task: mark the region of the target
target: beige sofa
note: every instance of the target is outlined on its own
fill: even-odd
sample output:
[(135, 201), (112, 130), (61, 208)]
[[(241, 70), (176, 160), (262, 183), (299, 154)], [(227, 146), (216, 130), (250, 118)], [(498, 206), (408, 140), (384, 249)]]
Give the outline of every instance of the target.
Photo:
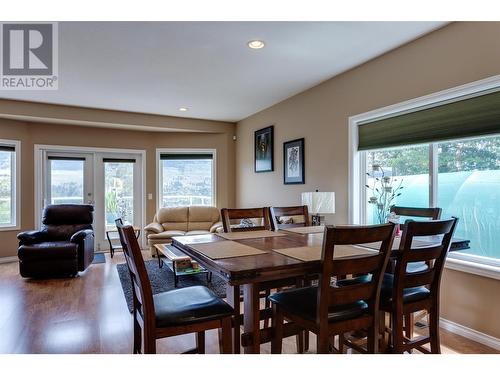
[(187, 207), (177, 207), (161, 208), (154, 217), (153, 222), (148, 225), (144, 228), (145, 233), (152, 255), (156, 256), (155, 244), (170, 243), (172, 237), (177, 236), (203, 234), (216, 232), (218, 228), (222, 228), (222, 223), (220, 220), (220, 213), (218, 209), (214, 207), (200, 206), (193, 206)]

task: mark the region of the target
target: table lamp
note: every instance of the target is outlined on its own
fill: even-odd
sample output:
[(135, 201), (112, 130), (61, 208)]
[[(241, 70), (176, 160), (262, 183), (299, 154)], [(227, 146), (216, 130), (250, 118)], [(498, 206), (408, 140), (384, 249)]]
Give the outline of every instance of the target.
[(335, 214), (335, 192), (320, 192), (317, 190), (314, 192), (303, 192), (301, 196), (302, 205), (307, 205), (309, 211), (312, 215), (312, 225), (321, 225), (321, 214)]

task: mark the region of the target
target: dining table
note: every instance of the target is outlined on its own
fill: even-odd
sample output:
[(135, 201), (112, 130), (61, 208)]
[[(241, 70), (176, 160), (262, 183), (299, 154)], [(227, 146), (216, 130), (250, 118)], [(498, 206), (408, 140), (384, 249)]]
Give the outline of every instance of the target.
[[(240, 353), (240, 346), (243, 346), (244, 353), (260, 353), (260, 345), (272, 339), (272, 327), (261, 328), (261, 320), (270, 318), (271, 311), (267, 308), (267, 316), (261, 306), (261, 291), (277, 287), (282, 279), (290, 282), (302, 280), (319, 273), (321, 262), (321, 250), (324, 228), (314, 228), (309, 230), (298, 229), (295, 231), (291, 230), (244, 232), (218, 233), (173, 237), (172, 244), (207, 269), (226, 281), (226, 300), (235, 310), (233, 329), (233, 353)], [(368, 256), (376, 251), (378, 244), (364, 244), (352, 246), (344, 246), (334, 253), (334, 257), (359, 257)], [(450, 251), (468, 249), (469, 240), (453, 239)], [(416, 247), (432, 246), (439, 239), (433, 238), (420, 238)], [(391, 257), (397, 257), (400, 237), (395, 237)], [(290, 322), (290, 328), (285, 336), (290, 336), (297, 333)], [(240, 306), (240, 289), (243, 289), (243, 312)], [(240, 324), (243, 319), (243, 334), (240, 333)]]

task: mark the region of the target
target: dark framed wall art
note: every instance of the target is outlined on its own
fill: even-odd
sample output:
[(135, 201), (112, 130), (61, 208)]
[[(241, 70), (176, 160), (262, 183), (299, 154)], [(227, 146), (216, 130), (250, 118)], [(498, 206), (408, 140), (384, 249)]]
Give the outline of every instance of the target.
[(255, 151), (254, 164), (255, 172), (259, 173), (262, 172), (270, 172), (274, 170), (274, 162), (273, 158), (274, 150), (274, 126), (270, 126), (265, 128), (255, 131), (255, 135), (254, 144)]
[(283, 145), (283, 155), (284, 177), (284, 184), (304, 184), (305, 182), (304, 140), (304, 138), (300, 138), (302, 139), (298, 139), (286, 142)]

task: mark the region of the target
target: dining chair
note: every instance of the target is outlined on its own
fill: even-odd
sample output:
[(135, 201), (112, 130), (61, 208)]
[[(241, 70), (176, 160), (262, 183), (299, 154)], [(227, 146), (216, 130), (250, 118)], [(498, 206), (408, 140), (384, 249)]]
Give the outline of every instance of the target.
[[(395, 224), (390, 223), (381, 225), (365, 226), (326, 226), (323, 241), (318, 285), (282, 291), (272, 294), (269, 298), (273, 305), (273, 321), (274, 335), (271, 349), (272, 353), (282, 353), (283, 325), (284, 319), (316, 334), (317, 338), (317, 353), (326, 353), (330, 351), (330, 344), (334, 336), (355, 330), (366, 329), (368, 333), (367, 348), (355, 348), (363, 352), (374, 353), (378, 352), (379, 320), (379, 298), (384, 271), (389, 259), (395, 232)], [(337, 247), (374, 242), (380, 242), (380, 249), (372, 254), (338, 258), (334, 258)], [(344, 280), (342, 284), (330, 282), (336, 275), (356, 275), (358, 274), (369, 275), (364, 282), (349, 283)]]
[[(272, 229), (268, 207), (262, 207), (260, 208), (254, 208), (232, 209), (225, 208), (221, 209), (221, 213), (224, 233), (243, 231), (270, 230)], [(253, 219), (257, 219), (261, 221), (260, 225), (232, 225), (233, 220), (250, 220)]]
[[(256, 231), (261, 230), (273, 230), (268, 206), (259, 208), (253, 208), (231, 209), (225, 208), (221, 209), (221, 214), (224, 232), (226, 233), (231, 232)], [(264, 310), (261, 310), (261, 320), (263, 320), (264, 328), (268, 328), (271, 321), (270, 301), (268, 299), (272, 289), (280, 289), (284, 287), (295, 287), (303, 282), (294, 278), (285, 278), (287, 279), (275, 280), (264, 285), (260, 293), (260, 298), (264, 300)], [(261, 225), (241, 226), (236, 226), (232, 224), (235, 220), (244, 220), (246, 219), (259, 219)], [(301, 353), (305, 351), (304, 342), (304, 334), (300, 332), (297, 336), (297, 352)], [(244, 320), (240, 318), (236, 318), (239, 325)], [(243, 301), (242, 295), (239, 302)]]
[(133, 226), (123, 224), (120, 218), (115, 221), (118, 230), (130, 276), (132, 284), (133, 298), (133, 322), (134, 330), (133, 353), (138, 354), (142, 352), (142, 339), (144, 343), (144, 354), (156, 354), (156, 339), (191, 333), (196, 333), (197, 348), (188, 352), (205, 353), (205, 331), (211, 329), (219, 329), (219, 342), (221, 353), (227, 354), (232, 352), (232, 317), (234, 313), (233, 308), (217, 296), (209, 289), (203, 286), (195, 286), (172, 290), (153, 295), (151, 285)]
[[(391, 314), (390, 345), (389, 351), (396, 353), (410, 352), (413, 348), (425, 353), (440, 353), (439, 324), (439, 303), (441, 278), (446, 258), (458, 219), (454, 218), (447, 220), (436, 220), (425, 222), (407, 221), (396, 260), (395, 273), (385, 273), (383, 281), (380, 300), (380, 309)], [(415, 338), (404, 336), (404, 317), (426, 309), (429, 317), (429, 335)], [(440, 238), (439, 242), (430, 246), (417, 248), (412, 248), (413, 239), (422, 236), (427, 237)], [(418, 272), (409, 272), (407, 268), (408, 263), (420, 261), (429, 262), (430, 266), (425, 270)], [(421, 346), (430, 343), (430, 352)], [(381, 320), (385, 320), (383, 313)]]
[[(275, 230), (293, 227), (310, 226), (311, 224), (307, 205), (302, 206), (276, 207), (270, 207), (270, 215), (271, 219), (272, 229)], [(291, 218), (291, 222), (280, 222), (283, 217)], [(298, 216), (302, 216), (301, 222), (293, 222), (294, 218)]]
[[(407, 207), (394, 205), (390, 208), (390, 212), (394, 212), (396, 215), (417, 218), (425, 218), (431, 220), (439, 220), (442, 213), (442, 209), (438, 207), (420, 208), (422, 207)], [(420, 320), (426, 315), (415, 317), (411, 314), (404, 317), (404, 325), (407, 336), (411, 338), (413, 335), (415, 320)], [(410, 262), (407, 266), (408, 272), (419, 272), (424, 271), (429, 268), (431, 262)], [(394, 270), (395, 263), (393, 261), (389, 268)], [(404, 223), (403, 224), (403, 231), (404, 229)]]

